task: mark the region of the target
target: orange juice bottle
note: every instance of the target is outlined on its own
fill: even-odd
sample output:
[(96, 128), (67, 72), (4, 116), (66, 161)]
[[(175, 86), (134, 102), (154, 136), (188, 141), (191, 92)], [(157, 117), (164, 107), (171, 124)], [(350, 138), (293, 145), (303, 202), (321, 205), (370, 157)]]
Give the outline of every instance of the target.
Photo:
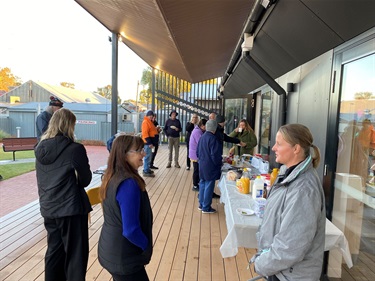
[(250, 180), (248, 172), (246, 168), (244, 170), (241, 178), (242, 182), (242, 193), (247, 194), (249, 194), (250, 190)]
[(278, 175), (279, 171), (279, 169), (277, 168), (273, 168), (273, 170), (270, 177), (270, 185), (271, 187), (274, 183)]

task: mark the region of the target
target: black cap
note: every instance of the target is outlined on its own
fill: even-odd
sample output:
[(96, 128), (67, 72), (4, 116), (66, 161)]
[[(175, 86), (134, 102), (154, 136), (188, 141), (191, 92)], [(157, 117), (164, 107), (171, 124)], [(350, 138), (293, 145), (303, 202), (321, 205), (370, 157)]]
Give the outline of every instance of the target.
[(225, 118), (221, 115), (217, 115), (215, 120), (216, 120), (217, 123), (221, 123), (225, 122)]
[(56, 97), (52, 96), (50, 96), (50, 99), (49, 106), (54, 106), (63, 107), (63, 102)]
[(171, 113), (176, 113), (176, 116), (178, 116), (178, 114), (176, 110), (172, 110), (170, 114), (168, 115), (171, 116), (173, 114)]

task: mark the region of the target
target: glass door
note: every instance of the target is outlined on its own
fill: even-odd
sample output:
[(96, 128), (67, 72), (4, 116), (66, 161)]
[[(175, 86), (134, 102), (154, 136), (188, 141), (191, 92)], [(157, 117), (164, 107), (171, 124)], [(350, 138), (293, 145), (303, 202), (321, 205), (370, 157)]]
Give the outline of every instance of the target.
[(375, 38), (351, 49), (344, 51), (340, 54), (338, 67), (341, 74), (338, 78), (340, 87), (339, 103), (338, 128), (337, 136), (338, 140), (334, 186), (334, 191), (332, 215), (332, 222), (343, 231), (348, 241), (354, 267), (349, 269), (344, 265), (340, 255), (334, 251), (330, 251), (328, 270), (328, 276), (345, 276), (344, 270), (356, 280), (373, 280), (375, 263), (375, 149)]

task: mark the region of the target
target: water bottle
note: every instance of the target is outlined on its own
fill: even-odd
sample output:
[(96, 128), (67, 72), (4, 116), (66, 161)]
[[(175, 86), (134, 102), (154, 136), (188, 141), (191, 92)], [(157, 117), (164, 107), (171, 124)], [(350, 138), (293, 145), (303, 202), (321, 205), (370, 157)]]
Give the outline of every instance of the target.
[(263, 198), (264, 181), (263, 180), (259, 174), (254, 181), (254, 183), (252, 189), (252, 195), (253, 199), (259, 198)]

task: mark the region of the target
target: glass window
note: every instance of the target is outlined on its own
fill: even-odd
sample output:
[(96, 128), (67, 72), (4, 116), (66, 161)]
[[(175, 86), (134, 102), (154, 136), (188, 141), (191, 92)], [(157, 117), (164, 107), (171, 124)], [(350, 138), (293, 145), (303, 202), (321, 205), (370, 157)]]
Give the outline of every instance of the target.
[(225, 127), (225, 132), (228, 134), (232, 132), (238, 125), (238, 122), (242, 119), (247, 119), (246, 113), (247, 111), (247, 100), (245, 97), (244, 99), (240, 98), (241, 99), (230, 99), (226, 100), (225, 105), (225, 116), (226, 120)]
[(262, 154), (262, 155), (265, 160), (268, 156), (270, 152), (270, 136), (271, 114), (271, 92), (267, 92), (263, 94), (262, 93), (262, 98), (260, 128), (260, 137), (257, 139), (260, 139), (259, 153)]
[[(363, 276), (367, 277), (366, 270), (370, 270), (370, 266), (363, 268), (359, 265), (366, 263), (366, 260), (375, 260), (375, 186), (374, 180), (375, 176), (375, 89), (375, 53), (356, 60), (348, 62), (342, 65), (341, 93), (338, 134), (337, 164), (335, 182), (335, 189), (332, 219), (333, 223), (343, 231), (348, 241), (354, 265), (360, 266)], [(330, 257), (330, 263), (334, 264), (335, 259)], [(341, 263), (337, 263), (337, 267), (341, 267)]]

